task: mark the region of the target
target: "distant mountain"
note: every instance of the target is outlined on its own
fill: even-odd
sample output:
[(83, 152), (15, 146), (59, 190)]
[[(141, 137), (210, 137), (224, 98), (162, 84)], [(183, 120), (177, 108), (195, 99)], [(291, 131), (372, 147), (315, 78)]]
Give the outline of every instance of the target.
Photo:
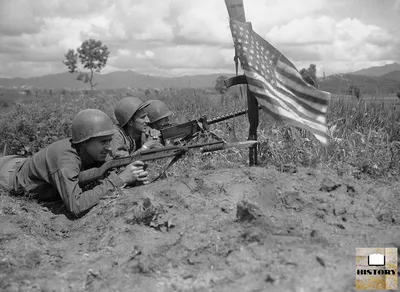
[(392, 63), (383, 66), (366, 68), (355, 72), (344, 74), (334, 74), (325, 78), (319, 78), (319, 89), (327, 91), (336, 94), (347, 94), (350, 86), (353, 85), (357, 86), (360, 90), (362, 94), (380, 95), (396, 93), (400, 91), (400, 64), (396, 63)]
[(396, 93), (400, 91), (400, 71), (395, 71), (379, 76), (371, 76), (348, 74), (335, 74), (319, 80), (319, 89), (330, 92), (336, 94), (346, 94), (350, 86), (351, 85), (355, 85), (360, 89), (362, 94), (370, 94), (374, 95), (377, 94), (379, 95)]
[(350, 73), (349, 74), (357, 75), (374, 76), (378, 77), (379, 76), (385, 75), (385, 74), (400, 70), (400, 64), (396, 63), (391, 63), (393, 64), (389, 64), (381, 66), (372, 67), (364, 69)]
[(400, 70), (396, 71), (394, 71), (383, 75), (379, 77), (382, 79), (386, 79), (391, 80), (398, 81), (400, 85)]
[[(128, 71), (118, 71), (106, 74), (95, 74), (95, 80), (98, 84), (95, 89), (114, 89), (130, 87), (133, 88), (171, 88), (185, 88), (192, 87), (196, 88), (203, 87), (212, 87), (215, 80), (222, 75), (229, 77), (233, 76), (233, 74), (221, 74), (199, 75), (187, 75), (180, 77), (166, 77), (146, 75), (140, 74), (130, 70)], [(70, 88), (82, 89), (89, 88), (88, 86), (76, 80), (76, 75), (65, 72), (67, 73), (62, 73), (24, 79), (25, 78), (0, 78), (0, 86), (7, 87), (9, 88), (15, 86), (17, 87), (26, 86), (57, 89)]]
[[(345, 94), (351, 85), (355, 85), (360, 88), (362, 93), (373, 94), (388, 94), (397, 93), (400, 89), (400, 65), (396, 63), (388, 65), (364, 69), (356, 72), (345, 74), (337, 74), (331, 75), (325, 78), (319, 78), (319, 89), (338, 94)], [(165, 77), (140, 74), (130, 70), (128, 71), (118, 71), (106, 74), (96, 74), (95, 80), (98, 84), (95, 89), (104, 90), (108, 89), (139, 88), (145, 89), (148, 88), (199, 88), (212, 87), (216, 79), (220, 76), (232, 77), (234, 74), (187, 75), (179, 77)], [(67, 73), (62, 73), (30, 78), (25, 79), (21, 78), (0, 78), (0, 88), (14, 88), (21, 90), (32, 87), (37, 88), (59, 90), (64, 89), (88, 89), (88, 86), (76, 80), (76, 75)], [(379, 75), (370, 75), (379, 73)]]

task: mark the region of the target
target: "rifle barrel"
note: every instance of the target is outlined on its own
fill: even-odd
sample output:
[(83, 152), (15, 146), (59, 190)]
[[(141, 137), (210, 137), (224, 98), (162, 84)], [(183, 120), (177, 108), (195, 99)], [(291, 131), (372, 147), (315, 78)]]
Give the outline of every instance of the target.
[(200, 148), (200, 150), (202, 153), (215, 151), (232, 148), (247, 148), (252, 147), (257, 144), (257, 141), (255, 140), (250, 140), (246, 141), (233, 143), (219, 143), (212, 145), (207, 145), (205, 146)]
[[(248, 109), (243, 109), (238, 111), (229, 113), (209, 120), (208, 122), (207, 120), (208, 125), (214, 124), (220, 122), (234, 117), (243, 115), (247, 113), (248, 111)], [(259, 109), (261, 109), (261, 106), (259, 106)]]
[(79, 177), (79, 184), (83, 186), (96, 180), (104, 177), (107, 171), (113, 168), (116, 168), (127, 165), (137, 160), (144, 161), (142, 162), (181, 155), (185, 153), (190, 149), (195, 148), (200, 148), (201, 153), (215, 151), (234, 147), (237, 148), (247, 148), (255, 145), (257, 141), (248, 140), (248, 141), (233, 143), (226, 143), (222, 141), (217, 141), (208, 143), (204, 143), (181, 146), (171, 146), (141, 151), (137, 154), (129, 157), (117, 158), (106, 162), (101, 166), (97, 168), (93, 168), (80, 172)]

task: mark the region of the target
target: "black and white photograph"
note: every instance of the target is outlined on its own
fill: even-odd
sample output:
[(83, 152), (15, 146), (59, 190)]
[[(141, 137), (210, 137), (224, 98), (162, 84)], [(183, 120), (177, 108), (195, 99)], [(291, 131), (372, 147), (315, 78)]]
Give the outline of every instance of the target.
[(159, 292), (187, 291), (234, 292), (250, 291), (293, 292), (394, 291), (399, 290), (400, 236), (400, 0), (69, 0), (0, 0), (0, 292), (154, 291)]

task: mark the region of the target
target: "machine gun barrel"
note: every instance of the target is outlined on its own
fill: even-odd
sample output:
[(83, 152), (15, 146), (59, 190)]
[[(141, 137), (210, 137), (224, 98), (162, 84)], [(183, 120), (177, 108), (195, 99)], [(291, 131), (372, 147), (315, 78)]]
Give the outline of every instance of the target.
[[(216, 117), (207, 121), (207, 124), (210, 125), (226, 120), (234, 117), (243, 115), (247, 113), (248, 111), (248, 109), (244, 109), (238, 111), (229, 113), (221, 116)], [(259, 106), (259, 109), (261, 109), (261, 106)]]

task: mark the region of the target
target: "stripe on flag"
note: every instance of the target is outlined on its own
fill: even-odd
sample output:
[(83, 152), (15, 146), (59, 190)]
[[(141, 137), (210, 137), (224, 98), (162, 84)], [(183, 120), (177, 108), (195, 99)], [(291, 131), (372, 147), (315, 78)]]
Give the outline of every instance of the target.
[(232, 19), (230, 24), (233, 40), (241, 62), (241, 66), (244, 71), (250, 91), (254, 94), (262, 108), (268, 113), (276, 119), (285, 121), (290, 124), (310, 131), (322, 144), (328, 144), (328, 129), (326, 125), (326, 115), (331, 97), (330, 93), (318, 90), (304, 81), (296, 68), (288, 59), (269, 43), (252, 30), (251, 23), (245, 23)]

